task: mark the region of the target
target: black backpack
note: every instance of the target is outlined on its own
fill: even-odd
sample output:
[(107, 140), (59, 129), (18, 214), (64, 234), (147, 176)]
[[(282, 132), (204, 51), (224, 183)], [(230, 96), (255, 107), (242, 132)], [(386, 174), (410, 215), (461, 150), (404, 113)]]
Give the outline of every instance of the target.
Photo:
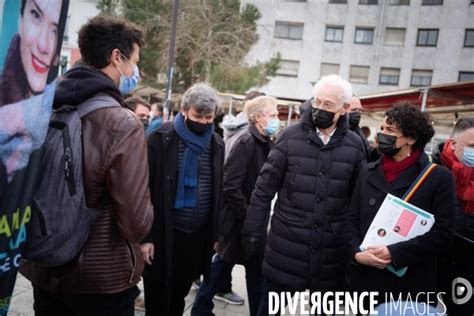
[(75, 107), (64, 106), (53, 112), (45, 141), (41, 149), (42, 155), (40, 167), (43, 174), (33, 198), (31, 222), (28, 226), (26, 248), (22, 257), (43, 266), (59, 266), (72, 260), (79, 254), (89, 235), (91, 225), (99, 214), (100, 210), (87, 207), (83, 180), (83, 168), (82, 129), (81, 118), (86, 115), (98, 109), (109, 107), (119, 107), (120, 105), (116, 100), (106, 94), (98, 94)]

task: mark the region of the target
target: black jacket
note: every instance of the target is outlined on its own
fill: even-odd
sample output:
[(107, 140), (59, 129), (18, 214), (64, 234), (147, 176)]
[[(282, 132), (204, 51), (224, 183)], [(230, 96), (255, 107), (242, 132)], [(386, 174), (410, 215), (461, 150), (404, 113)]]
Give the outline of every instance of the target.
[[(386, 269), (382, 270), (354, 263), (350, 269), (350, 285), (353, 291), (390, 291), (394, 293), (414, 293), (436, 291), (437, 257), (442, 254), (448, 249), (453, 235), (455, 202), (453, 177), (446, 168), (438, 166), (433, 171), (408, 202), (436, 216), (435, 217), (435, 224), (429, 232), (413, 239), (388, 246), (392, 258), (392, 262), (396, 268), (409, 267), (404, 277), (398, 277)], [(359, 247), (372, 221), (385, 198), (388, 192), (401, 198), (429, 162), (427, 155), (423, 152), (416, 163), (407, 169), (389, 185), (382, 169), (382, 159), (367, 165), (361, 172), (352, 197), (345, 228), (352, 255), (359, 251)]]
[(328, 144), (324, 145), (318, 136), (311, 117), (311, 111), (305, 111), (301, 122), (285, 129), (278, 139), (261, 171), (252, 196), (243, 231), (244, 236), (265, 236), (267, 227), (267, 219), (274, 195), (278, 192), (278, 199), (275, 205), (264, 258), (263, 273), (271, 281), (292, 290), (303, 290), (308, 288), (312, 290), (344, 289), (344, 271), (349, 258), (342, 236), (342, 226), (351, 193), (360, 169), (366, 162), (361, 140), (357, 135), (348, 130), (348, 122), (345, 116), (339, 119), (336, 130)]
[[(150, 188), (155, 217), (152, 230), (144, 242), (153, 242), (155, 250), (154, 260), (152, 266), (146, 265), (144, 276), (160, 281), (169, 286), (173, 284), (173, 258), (172, 254), (175, 224), (174, 219), (174, 208), (179, 174), (178, 161), (178, 147), (179, 137), (175, 131), (173, 123), (169, 122), (152, 132), (148, 139), (148, 157), (150, 172)], [(209, 251), (204, 257), (203, 267), (205, 271), (195, 271), (202, 274), (207, 273), (210, 266), (213, 249), (213, 243), (218, 240), (218, 230), (220, 218), (223, 168), (224, 152), (224, 142), (215, 132), (211, 142), (211, 151), (213, 168), (213, 177), (212, 181), (213, 193), (209, 237)]]
[(370, 146), (361, 129), (358, 125), (355, 129), (351, 129), (352, 131), (358, 135), (363, 143), (366, 157), (367, 158), (367, 162), (371, 162), (371, 150)]
[[(241, 136), (232, 148), (225, 165), (224, 170), (224, 176), (223, 197), (224, 205), (222, 217), (221, 238), (218, 248), (218, 252), (222, 260), (237, 263), (243, 263), (248, 259), (242, 248), (241, 238), (241, 231), (246, 215), (252, 192), (261, 168), (265, 162), (270, 151), (273, 146), (273, 142), (268, 138), (261, 135), (258, 131), (254, 124), (250, 124), (247, 133)], [(265, 241), (262, 237), (260, 247), (263, 249)]]

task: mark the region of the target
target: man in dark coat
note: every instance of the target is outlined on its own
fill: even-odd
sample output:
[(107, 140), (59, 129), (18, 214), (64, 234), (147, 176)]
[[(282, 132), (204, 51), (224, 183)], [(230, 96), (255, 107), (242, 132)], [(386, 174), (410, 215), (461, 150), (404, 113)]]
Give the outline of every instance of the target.
[[(455, 238), (447, 256), (440, 258), (438, 274), (439, 282), (439, 291), (446, 292), (444, 299), (449, 315), (470, 315), (474, 314), (474, 296), (465, 302), (458, 300), (457, 304), (453, 299), (453, 282), (455, 278), (461, 277), (467, 280), (470, 284), (474, 286), (474, 153), (474, 118), (460, 118), (454, 128), (452, 137), (439, 146), (439, 153), (433, 158), (434, 162), (441, 164), (448, 168), (452, 173), (455, 180), (457, 200)], [(459, 300), (464, 297), (458, 297)]]
[[(252, 193), (261, 168), (265, 162), (273, 144), (270, 136), (276, 134), (281, 123), (278, 118), (277, 101), (274, 97), (260, 96), (246, 103), (244, 111), (245, 116), (249, 121), (247, 132), (240, 137), (231, 149), (225, 164), (224, 173), (223, 198), (224, 204), (222, 225), (220, 229), (220, 237), (217, 249), (217, 255), (213, 258), (212, 269), (210, 274), (201, 285), (194, 301), (192, 312), (192, 316), (205, 316), (212, 315), (213, 304), (212, 299), (218, 289), (227, 282), (227, 276), (232, 270), (235, 264), (241, 264), (245, 266), (250, 315), (257, 315), (261, 299), (263, 280), (261, 272), (262, 256), (254, 256), (249, 259), (242, 248), (242, 239), (241, 232)], [(266, 239), (262, 238), (259, 247), (263, 250)]]
[(144, 280), (146, 315), (182, 315), (184, 310), (184, 298), (188, 293), (195, 275), (207, 274), (210, 266), (214, 245), (218, 238), (218, 228), (221, 206), (222, 184), (224, 153), (224, 142), (214, 131), (213, 121), (218, 107), (218, 95), (214, 89), (201, 83), (192, 87), (185, 93), (182, 104), (182, 110), (173, 121), (165, 124), (151, 134), (148, 139), (148, 150), (150, 169), (150, 187), (155, 216), (154, 224), (151, 232), (143, 242), (142, 247), (147, 265), (144, 275)]
[(359, 136), (363, 143), (365, 152), (367, 158), (367, 162), (370, 162), (371, 157), (370, 152), (371, 154), (371, 149), (368, 142), (366, 137), (362, 131), (359, 125), (362, 113), (362, 105), (358, 97), (353, 96), (349, 102), (350, 106), (349, 111), (349, 128), (353, 131)]
[(252, 195), (243, 230), (243, 247), (249, 255), (253, 255), (258, 247), (259, 239), (264, 238), (267, 230), (267, 220), (274, 195), (278, 193), (264, 255), (263, 272), (266, 282), (266, 291), (299, 291), (307, 289), (313, 291), (344, 290), (345, 284), (344, 273), (349, 259), (342, 236), (342, 225), (351, 192), (360, 168), (366, 163), (363, 146), (359, 137), (348, 129), (348, 121), (346, 117), (352, 92), (351, 84), (336, 75), (324, 77), (315, 85), (313, 107), (305, 112), (301, 122), (287, 128), (279, 137), (266, 162), (263, 167)]

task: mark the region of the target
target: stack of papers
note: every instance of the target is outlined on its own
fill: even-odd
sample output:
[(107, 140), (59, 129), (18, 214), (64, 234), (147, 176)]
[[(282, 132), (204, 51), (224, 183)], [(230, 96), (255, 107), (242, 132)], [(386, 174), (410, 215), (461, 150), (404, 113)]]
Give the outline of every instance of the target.
[[(388, 193), (370, 226), (360, 247), (363, 251), (372, 246), (386, 246), (405, 241), (424, 234), (430, 230), (435, 223), (435, 219), (433, 215), (401, 199)], [(405, 274), (407, 267), (396, 271), (391, 264), (386, 268), (400, 277)]]

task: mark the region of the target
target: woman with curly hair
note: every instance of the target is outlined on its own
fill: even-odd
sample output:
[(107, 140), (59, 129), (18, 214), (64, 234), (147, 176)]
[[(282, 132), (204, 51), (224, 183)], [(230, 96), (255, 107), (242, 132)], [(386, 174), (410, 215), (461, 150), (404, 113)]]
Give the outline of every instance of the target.
[[(435, 133), (428, 115), (408, 103), (396, 105), (387, 112), (377, 137), (378, 148), (382, 155), (380, 159), (364, 167), (359, 176), (351, 200), (346, 225), (346, 231), (352, 255), (349, 278), (351, 290), (359, 292), (366, 291), (379, 291), (378, 304), (390, 299), (390, 293), (394, 300), (402, 299), (415, 301), (418, 294), (418, 301), (436, 305), (437, 298), (435, 294), (428, 295), (427, 292), (436, 292), (437, 259), (448, 247), (453, 236), (455, 201), (453, 178), (448, 170), (440, 166), (435, 167), (411, 198), (410, 203), (434, 215), (435, 223), (429, 232), (409, 240), (386, 246), (378, 245), (362, 251), (360, 246), (377, 212), (388, 193), (401, 198), (409, 189), (430, 162), (423, 149)], [(407, 267), (406, 273), (400, 277), (385, 268), (390, 264), (396, 269)]]

